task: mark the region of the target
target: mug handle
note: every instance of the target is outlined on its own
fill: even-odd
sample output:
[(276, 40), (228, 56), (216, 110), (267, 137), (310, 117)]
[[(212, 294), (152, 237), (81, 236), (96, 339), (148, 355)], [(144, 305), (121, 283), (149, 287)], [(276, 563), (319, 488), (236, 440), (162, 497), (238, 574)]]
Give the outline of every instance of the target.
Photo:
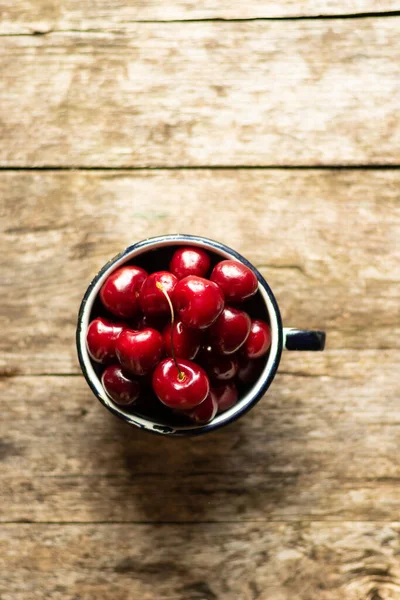
[(326, 335), (324, 331), (312, 330), (300, 330), (293, 328), (283, 328), (283, 345), (286, 350), (311, 351), (324, 351)]

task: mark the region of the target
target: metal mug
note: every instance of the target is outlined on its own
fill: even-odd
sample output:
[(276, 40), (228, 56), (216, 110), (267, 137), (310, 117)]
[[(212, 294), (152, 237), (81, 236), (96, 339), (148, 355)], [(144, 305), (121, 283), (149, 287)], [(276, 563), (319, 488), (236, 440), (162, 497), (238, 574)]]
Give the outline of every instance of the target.
[[(283, 349), (320, 351), (324, 349), (325, 341), (325, 332), (319, 331), (301, 330), (283, 327), (278, 304), (268, 284), (260, 273), (249, 261), (234, 250), (221, 243), (204, 237), (182, 234), (174, 234), (145, 239), (127, 248), (108, 262), (99, 272), (90, 284), (83, 298), (79, 312), (76, 336), (78, 357), (82, 371), (91, 389), (100, 402), (114, 414), (132, 425), (151, 432), (173, 436), (184, 436), (202, 434), (222, 427), (242, 416), (260, 400), (271, 384), (277, 371)], [(254, 272), (258, 280), (258, 297), (262, 304), (262, 309), (267, 312), (271, 330), (271, 347), (264, 367), (258, 379), (240, 399), (237, 404), (225, 412), (216, 416), (210, 423), (204, 425), (186, 424), (177, 426), (151, 419), (114, 404), (105, 392), (101, 382), (100, 376), (90, 358), (86, 346), (86, 337), (93, 307), (103, 283), (113, 271), (128, 262), (137, 261), (146, 257), (155, 251), (164, 252), (182, 245), (196, 246), (209, 251), (220, 260), (231, 259), (241, 262)]]

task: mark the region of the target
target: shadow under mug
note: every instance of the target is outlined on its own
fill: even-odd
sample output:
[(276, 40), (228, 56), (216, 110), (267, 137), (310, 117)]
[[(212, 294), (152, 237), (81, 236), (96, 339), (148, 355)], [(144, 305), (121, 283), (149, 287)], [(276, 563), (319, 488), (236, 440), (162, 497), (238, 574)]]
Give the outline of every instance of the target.
[[(175, 234), (150, 238), (139, 242), (129, 247), (108, 262), (99, 272), (90, 284), (83, 298), (79, 312), (76, 336), (78, 357), (82, 371), (91, 389), (100, 402), (114, 414), (129, 423), (150, 432), (175, 436), (186, 436), (206, 433), (226, 425), (242, 416), (260, 400), (271, 384), (278, 368), (283, 347), (288, 350), (319, 351), (324, 350), (325, 340), (325, 333), (321, 331), (300, 330), (292, 328), (283, 328), (278, 304), (269, 286), (261, 274), (251, 263), (238, 253), (224, 244), (207, 238), (183, 234)], [(258, 379), (239, 400), (237, 404), (225, 412), (216, 416), (211, 422), (205, 425), (188, 424), (177, 426), (155, 421), (149, 418), (129, 411), (113, 403), (106, 393), (102, 385), (100, 376), (94, 367), (88, 353), (86, 345), (86, 337), (93, 307), (103, 283), (113, 271), (128, 262), (133, 261), (154, 250), (167, 252), (169, 248), (182, 245), (191, 245), (207, 250), (220, 259), (232, 259), (241, 262), (254, 272), (258, 280), (258, 292), (269, 319), (271, 330), (271, 347), (264, 367)]]

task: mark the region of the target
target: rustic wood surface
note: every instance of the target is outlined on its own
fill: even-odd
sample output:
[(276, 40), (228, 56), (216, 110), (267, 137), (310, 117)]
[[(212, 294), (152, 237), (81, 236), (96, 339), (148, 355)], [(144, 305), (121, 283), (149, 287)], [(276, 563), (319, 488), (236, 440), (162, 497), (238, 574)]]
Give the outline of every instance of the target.
[[(62, 373), (79, 372), (72, 332), (75, 325), (77, 309), (87, 284), (106, 259), (135, 240), (180, 230), (213, 237), (238, 248), (257, 265), (273, 286), (287, 326), (329, 328), (329, 349), (356, 348), (400, 348), (400, 309), (398, 299), (400, 246), (399, 171), (295, 170), (240, 170), (105, 172), (2, 172), (0, 178), (0, 194), (3, 199), (4, 213), (1, 226), (5, 248), (0, 258), (5, 293), (0, 308), (0, 318), (7, 329), (8, 336), (0, 339), (0, 368), (15, 374)], [(301, 197), (301, 214), (293, 212)]]
[[(400, 2), (382, 0), (257, 2), (134, 2), (22, 0), (13, 3), (0, 0), (0, 269), (0, 400), (0, 600), (400, 600), (400, 402), (400, 124)], [(147, 435), (112, 417), (94, 398), (80, 373), (73, 342), (79, 301), (95, 272), (123, 247), (145, 237), (178, 231), (210, 236), (235, 247), (259, 267), (276, 294), (286, 326), (326, 328), (329, 340), (325, 353), (284, 353), (277, 378), (263, 400), (240, 421), (205, 438), (171, 440)]]
[(158, 21), (212, 19), (237, 19), (304, 18), (326, 16), (357, 16), (361, 14), (372, 13), (377, 15), (392, 12), (400, 12), (399, 0), (286, 0), (282, 1), (270, 0), (249, 0), (245, 2), (234, 0), (227, 2), (212, 0), (197, 2), (193, 0), (176, 0), (169, 2), (158, 0), (139, 0), (132, 2), (98, 0), (94, 3), (89, 0), (65, 0), (59, 3), (52, 0), (15, 0), (11, 3), (7, 0), (0, 0), (1, 17), (0, 34), (21, 33), (44, 33), (57, 30), (69, 30), (108, 29), (125, 30), (131, 23), (146, 21)]
[(329, 351), (324, 355), (300, 357), (285, 355), (275, 384), (262, 403), (241, 421), (209, 437), (208, 444), (201, 439), (187, 440), (154, 439), (135, 431), (110, 415), (92, 397), (81, 377), (22, 376), (4, 379), (0, 387), (7, 427), (3, 434), (3, 502), (8, 508), (0, 520), (47, 522), (120, 522), (277, 521), (389, 519), (400, 511), (400, 495), (398, 491), (398, 462), (400, 411), (397, 394), (398, 387), (391, 377), (399, 362), (400, 350), (380, 351), (378, 368), (376, 351)]
[(213, 524), (184, 525), (160, 524), (156, 527), (149, 525), (46, 525), (11, 525), (3, 528), (0, 539), (0, 565), (4, 560), (9, 568), (5, 574), (3, 600), (18, 598), (34, 600), (72, 598), (82, 600), (133, 599), (152, 600), (156, 598), (195, 600), (215, 600), (221, 598), (228, 600), (284, 600), (288, 598), (299, 600), (335, 600), (339, 599), (398, 600), (400, 591), (399, 546), (400, 523), (336, 523), (313, 522), (296, 524), (272, 523), (262, 527), (254, 523), (217, 525)]
[(296, 21), (157, 23), (134, 24), (128, 32), (58, 32), (46, 35), (5, 36), (2, 40), (0, 71), (3, 76), (0, 162), (6, 166), (114, 166), (119, 167), (237, 165), (318, 165), (398, 164), (400, 160), (399, 82), (400, 78), (400, 21), (400, 17)]

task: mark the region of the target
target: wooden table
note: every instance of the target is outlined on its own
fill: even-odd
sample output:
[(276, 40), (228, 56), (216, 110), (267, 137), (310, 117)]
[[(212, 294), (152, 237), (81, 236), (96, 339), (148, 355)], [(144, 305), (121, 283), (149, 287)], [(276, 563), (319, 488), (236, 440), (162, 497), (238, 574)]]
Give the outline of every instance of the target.
[[(162, 1), (1, 0), (0, 46), (1, 348), (1, 459), (0, 598), (4, 600), (398, 600), (400, 596), (400, 403), (400, 262), (400, 4), (398, 0), (336, 0)], [(77, 364), (74, 335), (78, 306), (90, 279), (105, 262), (125, 246), (148, 236), (179, 231), (209, 236), (236, 248), (256, 264), (275, 291), (286, 325), (328, 330), (326, 353), (286, 353), (270, 392), (251, 413), (231, 426), (204, 438), (173, 440), (153, 437), (132, 429), (106, 412), (88, 389)]]

